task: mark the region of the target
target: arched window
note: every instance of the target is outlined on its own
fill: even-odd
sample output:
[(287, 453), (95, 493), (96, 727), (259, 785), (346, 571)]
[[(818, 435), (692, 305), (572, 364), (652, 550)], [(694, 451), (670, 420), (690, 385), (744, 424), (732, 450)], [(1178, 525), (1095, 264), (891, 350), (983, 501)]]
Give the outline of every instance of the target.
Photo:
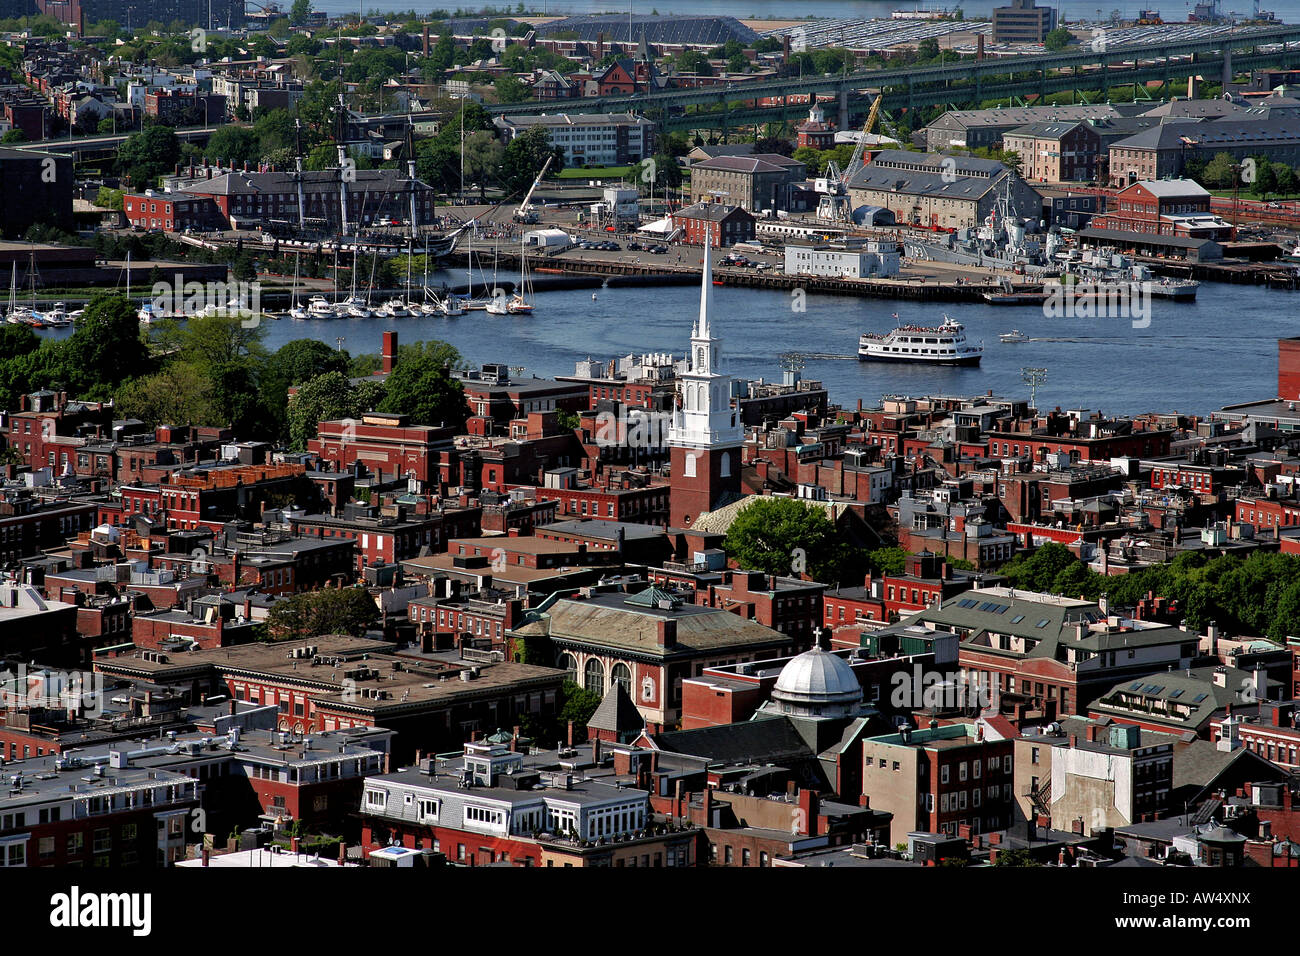
[(577, 683), (577, 666), (576, 659), (572, 654), (565, 653), (560, 656), (557, 666), (566, 671), (566, 680)]
[(604, 666), (598, 658), (592, 658), (586, 663), (584, 688), (585, 690), (603, 695), (605, 689), (604, 684)]
[(611, 670), (611, 681), (622, 686), (623, 690), (630, 696), (631, 686), (631, 682), (630, 669), (625, 665), (620, 663), (615, 665)]

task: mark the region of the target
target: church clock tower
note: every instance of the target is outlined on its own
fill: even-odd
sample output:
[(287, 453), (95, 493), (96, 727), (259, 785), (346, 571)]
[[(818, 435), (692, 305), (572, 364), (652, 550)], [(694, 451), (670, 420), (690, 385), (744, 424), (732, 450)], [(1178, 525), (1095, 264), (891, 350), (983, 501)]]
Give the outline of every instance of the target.
[(668, 434), (671, 473), (670, 490), (670, 526), (687, 529), (700, 514), (714, 509), (740, 494), (739, 478), (744, 430), (740, 423), (738, 409), (731, 405), (731, 377), (722, 371), (721, 340), (714, 336), (710, 321), (713, 303), (711, 237), (706, 235), (699, 315), (693, 329), (685, 371), (678, 377), (679, 399)]

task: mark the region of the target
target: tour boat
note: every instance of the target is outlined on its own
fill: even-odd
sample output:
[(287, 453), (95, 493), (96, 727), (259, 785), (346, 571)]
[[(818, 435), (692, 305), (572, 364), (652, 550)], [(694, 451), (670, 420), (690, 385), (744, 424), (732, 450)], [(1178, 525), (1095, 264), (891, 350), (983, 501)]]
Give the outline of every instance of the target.
[(1029, 336), (1019, 330), (1012, 329), (1012, 331), (999, 335), (1000, 342), (1005, 343), (1020, 343), (1029, 341)]
[(983, 347), (968, 344), (963, 325), (945, 314), (943, 323), (939, 327), (899, 326), (887, 333), (863, 333), (860, 338), (858, 354), (861, 361), (909, 362), (922, 364), (971, 366), (978, 365), (982, 357)]

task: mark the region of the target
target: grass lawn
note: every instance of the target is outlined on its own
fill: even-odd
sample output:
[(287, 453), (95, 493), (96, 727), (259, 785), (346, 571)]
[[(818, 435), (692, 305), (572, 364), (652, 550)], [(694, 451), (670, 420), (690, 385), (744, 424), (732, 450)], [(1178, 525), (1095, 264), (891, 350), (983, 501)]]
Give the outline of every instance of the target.
[(631, 172), (633, 167), (629, 165), (623, 166), (579, 168), (566, 168), (555, 174), (555, 178), (564, 179), (597, 179), (626, 178)]

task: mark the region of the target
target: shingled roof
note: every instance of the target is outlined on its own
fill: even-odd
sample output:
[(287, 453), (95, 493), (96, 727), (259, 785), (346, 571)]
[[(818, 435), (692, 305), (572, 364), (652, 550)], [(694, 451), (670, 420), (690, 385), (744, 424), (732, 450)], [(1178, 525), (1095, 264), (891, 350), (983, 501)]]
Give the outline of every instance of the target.
[(626, 735), (636, 735), (644, 730), (645, 723), (644, 719), (624, 689), (622, 683), (614, 681), (611, 688), (606, 694), (588, 722), (587, 728), (614, 732), (620, 740)]

